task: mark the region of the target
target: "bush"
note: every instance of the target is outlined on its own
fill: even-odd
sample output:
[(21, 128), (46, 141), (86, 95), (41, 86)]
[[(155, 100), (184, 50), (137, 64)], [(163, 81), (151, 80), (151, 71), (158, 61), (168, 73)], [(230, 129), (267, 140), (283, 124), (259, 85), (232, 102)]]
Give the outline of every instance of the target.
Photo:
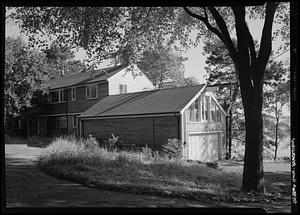
[(176, 138), (171, 138), (173, 139), (168, 139), (167, 143), (162, 146), (165, 153), (169, 158), (181, 159), (182, 157), (182, 146), (181, 141)]
[[(92, 150), (93, 150), (99, 147), (99, 144), (95, 137), (94, 137), (90, 134), (88, 138), (79, 140), (84, 144), (84, 145), (87, 149)], [(75, 138), (72, 140), (70, 141), (76, 142), (76, 139)]]
[(222, 168), (220, 164), (216, 161), (214, 162), (208, 162), (207, 161), (206, 166), (210, 168), (222, 170)]

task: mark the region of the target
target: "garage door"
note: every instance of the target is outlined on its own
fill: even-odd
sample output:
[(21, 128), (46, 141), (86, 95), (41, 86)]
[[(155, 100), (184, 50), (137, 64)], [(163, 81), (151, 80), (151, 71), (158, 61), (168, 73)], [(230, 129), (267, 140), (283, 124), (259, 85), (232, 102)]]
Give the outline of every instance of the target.
[(214, 133), (205, 133), (189, 134), (188, 143), (189, 147), (189, 156), (188, 156), (190, 160), (198, 160), (204, 162), (210, 162), (218, 160), (218, 154), (219, 150), (218, 149), (220, 137), (220, 132), (216, 132)]

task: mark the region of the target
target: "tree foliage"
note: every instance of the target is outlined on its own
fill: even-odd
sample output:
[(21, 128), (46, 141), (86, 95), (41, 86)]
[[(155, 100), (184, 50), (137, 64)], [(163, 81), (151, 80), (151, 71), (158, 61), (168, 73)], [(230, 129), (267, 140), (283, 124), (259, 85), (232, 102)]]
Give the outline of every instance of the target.
[(144, 73), (152, 82), (155, 85), (159, 88), (166, 88), (171, 87), (178, 86), (183, 83), (184, 79), (184, 65), (183, 63), (186, 59), (177, 54), (172, 53), (167, 51), (145, 51), (142, 56), (141, 60), (137, 64)]
[(4, 91), (4, 106), (5, 118), (18, 116), (21, 110), (25, 108), (30, 106), (30, 102), (32, 98), (34, 92), (38, 89), (42, 89), (41, 82), (47, 78), (47, 73), (48, 69), (46, 56), (42, 53), (35, 50), (29, 50), (21, 39), (22, 38), (13, 39), (9, 37), (5, 39), (5, 69), (4, 78), (5, 82)]
[(43, 51), (45, 54), (49, 68), (50, 73), (48, 74), (49, 78), (54, 78), (66, 75), (73, 74), (81, 72), (83, 72), (88, 69), (87, 68), (81, 61), (73, 59), (75, 58), (75, 56), (74, 51), (69, 46), (65, 45), (61, 45), (57, 42), (59, 41), (55, 41), (51, 43), (50, 47), (46, 49)]

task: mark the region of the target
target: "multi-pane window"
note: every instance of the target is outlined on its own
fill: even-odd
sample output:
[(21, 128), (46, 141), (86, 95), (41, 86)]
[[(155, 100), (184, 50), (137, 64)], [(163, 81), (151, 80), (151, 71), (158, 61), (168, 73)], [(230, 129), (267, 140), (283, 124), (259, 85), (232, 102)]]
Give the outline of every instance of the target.
[(71, 100), (74, 101), (76, 100), (76, 88), (71, 88)]
[(86, 98), (88, 99), (92, 99), (97, 98), (98, 94), (97, 96), (97, 87), (98, 89), (97, 85), (89, 85), (87, 86), (86, 87)]
[(61, 117), (56, 117), (56, 128), (66, 128), (67, 127), (67, 123), (66, 116), (59, 116)]
[(120, 84), (119, 86), (120, 94), (126, 94), (127, 92), (127, 85), (125, 84)]
[(216, 122), (217, 121), (216, 118), (217, 106), (214, 100), (212, 98), (211, 100), (211, 104), (210, 108), (211, 116), (211, 120), (212, 122)]
[(221, 122), (222, 118), (221, 120), (221, 110), (219, 108), (216, 113), (217, 113), (217, 122)]
[(72, 122), (73, 120), (73, 128), (76, 128), (77, 126), (77, 115), (73, 115), (72, 120), (73, 118)]
[(66, 91), (62, 89), (61, 90), (51, 91), (49, 95), (50, 97), (50, 103), (57, 103), (66, 101)]
[(191, 104), (187, 111), (188, 117), (188, 122), (204, 122), (209, 121), (213, 123), (214, 122), (221, 122), (222, 119), (221, 110), (214, 99), (211, 97), (207, 95), (198, 98)]

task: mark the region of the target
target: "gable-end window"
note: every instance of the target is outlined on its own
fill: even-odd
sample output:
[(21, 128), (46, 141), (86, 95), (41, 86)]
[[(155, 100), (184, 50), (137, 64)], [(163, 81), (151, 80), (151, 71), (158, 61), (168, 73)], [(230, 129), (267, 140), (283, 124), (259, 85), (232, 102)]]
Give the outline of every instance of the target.
[(56, 128), (67, 128), (67, 123), (66, 116), (59, 116), (61, 117), (56, 117)]
[(71, 88), (71, 99), (72, 101), (76, 101), (76, 88)]
[(196, 122), (207, 121), (209, 120), (210, 98), (209, 96), (202, 96), (198, 98), (197, 98), (194, 103), (191, 104), (188, 110), (188, 121), (191, 122)]
[(62, 89), (60, 90), (51, 91), (49, 94), (49, 97), (50, 103), (56, 103), (65, 102), (66, 100), (66, 91)]
[(199, 122), (201, 121), (200, 114), (201, 113), (200, 110), (200, 98), (197, 98), (190, 106), (188, 110), (189, 115), (188, 119), (190, 119), (187, 121), (192, 122)]
[(77, 128), (77, 115), (73, 115), (72, 119), (73, 123), (73, 128)]
[(127, 92), (127, 85), (125, 84), (120, 84), (119, 86), (120, 94), (126, 94)]
[(93, 85), (87, 85), (86, 88), (86, 98), (89, 99), (94, 99), (98, 97), (98, 88), (97, 84)]
[(211, 100), (211, 104), (210, 108), (211, 116), (211, 121), (213, 122), (217, 122), (217, 115), (216, 117), (217, 113), (216, 114), (217, 110), (217, 106), (214, 100), (212, 98)]
[(217, 117), (217, 122), (221, 122), (222, 118), (221, 120), (221, 110), (218, 108), (216, 113)]

